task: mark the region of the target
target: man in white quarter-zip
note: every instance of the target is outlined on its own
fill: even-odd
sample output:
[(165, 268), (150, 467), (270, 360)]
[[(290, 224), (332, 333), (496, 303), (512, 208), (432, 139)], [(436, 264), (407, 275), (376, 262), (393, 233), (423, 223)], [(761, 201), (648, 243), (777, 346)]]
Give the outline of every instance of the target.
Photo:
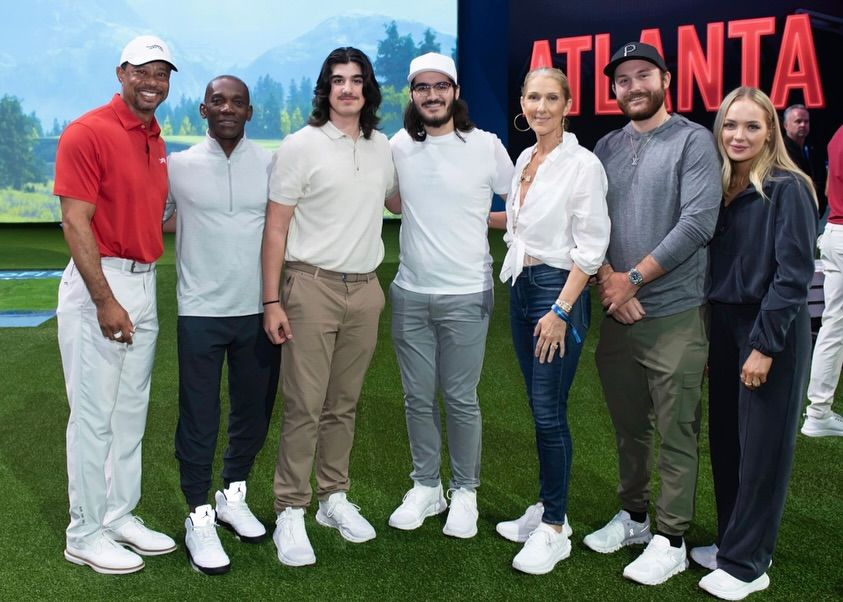
[[(181, 487), (190, 511), (185, 523), (185, 543), (192, 568), (208, 575), (227, 572), (231, 565), (214, 527), (216, 522), (229, 529), (243, 542), (258, 542), (266, 536), (266, 530), (246, 506), (246, 481), (253, 463), (264, 442), (277, 390), (281, 350), (270, 343), (263, 331), (260, 252), (266, 204), (271, 153), (245, 137), (245, 125), (252, 115), (248, 88), (239, 78), (226, 75), (214, 78), (207, 87), (199, 112), (208, 123), (207, 137), (192, 148), (170, 155), (168, 213), (176, 212), (164, 225), (169, 230), (175, 220), (178, 286), (179, 419), (175, 439), (176, 456), (179, 461)], [(229, 391), (228, 444), (223, 456), (222, 489), (215, 492), (216, 508), (207, 503), (220, 419), (220, 388), (223, 363), (227, 358)]]
[(480, 485), (481, 415), (477, 393), (493, 302), (492, 262), (487, 236), (487, 223), (493, 194), (507, 195), (514, 167), (498, 136), (476, 128), (469, 118), (467, 104), (460, 99), (455, 62), (448, 56), (429, 52), (412, 60), (409, 69), (410, 100), (404, 113), (404, 128), (390, 140), (401, 191), (386, 204), (391, 211), (403, 214), (400, 237), (400, 265), (389, 292), (392, 309), (392, 335), (402, 379), (409, 442), (413, 467), (413, 485), (388, 521), (391, 527), (408, 531), (420, 527), (425, 518), (445, 511), (447, 506), (440, 477), (441, 437), (437, 392), (441, 392), (444, 401), (451, 474), (449, 482), (450, 510), (443, 531), (448, 536), (466, 539), (477, 534), (476, 488)]

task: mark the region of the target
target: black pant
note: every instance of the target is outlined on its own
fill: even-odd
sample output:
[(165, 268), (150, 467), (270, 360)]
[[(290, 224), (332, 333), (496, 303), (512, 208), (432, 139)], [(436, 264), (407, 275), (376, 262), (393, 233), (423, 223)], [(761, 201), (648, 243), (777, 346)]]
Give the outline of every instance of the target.
[(270, 342), (262, 328), (262, 314), (237, 317), (205, 317), (179, 316), (177, 325), (179, 370), (179, 420), (175, 437), (176, 456), (180, 464), (180, 484), (188, 506), (205, 505), (211, 484), (212, 468), (220, 422), (220, 386), (223, 362), (227, 354), (230, 409), (228, 420), (228, 445), (224, 454), (222, 477), (225, 484), (246, 480), (255, 458), (264, 443), (277, 391), (280, 367), (280, 349)]
[(783, 351), (774, 354), (767, 382), (752, 392), (740, 382), (741, 368), (752, 350), (748, 340), (760, 306), (712, 304), (709, 367), (710, 380), (709, 399), (709, 433), (718, 520), (718, 567), (741, 581), (753, 581), (768, 569), (783, 514), (793, 458), (799, 415), (808, 378), (811, 346), (810, 323), (807, 307), (802, 308), (789, 328)]

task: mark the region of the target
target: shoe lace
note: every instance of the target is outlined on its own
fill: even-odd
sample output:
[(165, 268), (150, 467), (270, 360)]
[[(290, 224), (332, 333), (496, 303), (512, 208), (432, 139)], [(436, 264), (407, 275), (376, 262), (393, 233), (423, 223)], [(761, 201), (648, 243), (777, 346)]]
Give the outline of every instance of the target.
[(295, 543), (297, 539), (296, 536), (296, 528), (297, 518), (293, 515), (292, 510), (288, 508), (282, 514), (279, 521), (279, 526), (281, 527), (284, 538), (289, 540)]
[(346, 499), (338, 501), (328, 508), (327, 515), (329, 518), (333, 518), (341, 520), (346, 519), (353, 519), (358, 517), (360, 508), (359, 506), (350, 502)]
[(458, 504), (468, 510), (472, 510), (472, 505), (470, 499), (470, 495), (466, 494), (462, 489), (458, 489), (450, 488), (447, 493), (447, 497), (451, 502), (451, 507)]
[(535, 528), (530, 534), (524, 545), (525, 548), (546, 547), (551, 544), (551, 535), (545, 529)]

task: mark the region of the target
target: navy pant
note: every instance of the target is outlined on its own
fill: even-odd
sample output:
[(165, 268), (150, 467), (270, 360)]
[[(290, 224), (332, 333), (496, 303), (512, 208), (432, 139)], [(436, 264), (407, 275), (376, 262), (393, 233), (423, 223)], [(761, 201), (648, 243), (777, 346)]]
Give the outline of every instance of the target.
[[(528, 398), (535, 424), (535, 433), (539, 464), (540, 499), (544, 502), (543, 523), (562, 525), (566, 512), (572, 457), (572, 442), (567, 419), (567, 400), (582, 348), (582, 342), (576, 343), (570, 324), (566, 333), (564, 357), (555, 356), (552, 362), (540, 364), (534, 354), (537, 338), (532, 334), (539, 320), (548, 312), (558, 296), (568, 277), (568, 271), (541, 264), (525, 267), (510, 290), (510, 319), (514, 349), (525, 380)], [(587, 288), (573, 306), (571, 313), (572, 322), (584, 340), (590, 321), (590, 304)]]
[(179, 419), (175, 437), (176, 456), (179, 461), (181, 489), (189, 506), (206, 504), (211, 483), (212, 469), (220, 423), (220, 389), (223, 363), (227, 355), (230, 408), (228, 420), (228, 444), (224, 454), (222, 475), (224, 484), (246, 480), (257, 454), (263, 446), (277, 391), (280, 367), (280, 349), (271, 343), (263, 330), (262, 314), (236, 317), (205, 317), (179, 316), (177, 326), (179, 370)]
[(751, 351), (748, 340), (759, 311), (758, 305), (712, 304), (709, 367), (709, 433), (718, 520), (718, 567), (740, 580), (751, 582), (767, 571), (774, 548), (785, 504), (787, 488), (791, 472), (799, 416), (807, 382), (811, 348), (810, 323), (807, 307), (803, 307), (794, 319), (787, 334), (784, 349), (774, 355), (767, 382), (752, 392), (740, 382), (740, 370)]

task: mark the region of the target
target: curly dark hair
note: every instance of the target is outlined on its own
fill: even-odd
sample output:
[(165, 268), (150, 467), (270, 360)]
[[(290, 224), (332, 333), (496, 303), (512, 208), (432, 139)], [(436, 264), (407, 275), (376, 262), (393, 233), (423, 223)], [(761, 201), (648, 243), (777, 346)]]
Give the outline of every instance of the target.
[(313, 108), (308, 121), (309, 125), (320, 127), (326, 124), (330, 118), (330, 107), (329, 100), (331, 89), (331, 78), (334, 65), (341, 64), (355, 63), (359, 65), (363, 79), (363, 88), (364, 104), (360, 117), (360, 126), (365, 139), (369, 139), (373, 130), (377, 129), (380, 120), (377, 114), (382, 98), (379, 85), (374, 76), (373, 68), (369, 59), (362, 51), (352, 47), (341, 47), (332, 51), (324, 61), (314, 89)]
[[(404, 111), (403, 124), (405, 131), (410, 135), (413, 140), (421, 142), (425, 140), (427, 135), (422, 118), (411, 97)], [(476, 127), (474, 123), (470, 120), (467, 103), (459, 98), (455, 98), (452, 105), (452, 116), (454, 121), (455, 133), (461, 140), (460, 132), (468, 133)]]

